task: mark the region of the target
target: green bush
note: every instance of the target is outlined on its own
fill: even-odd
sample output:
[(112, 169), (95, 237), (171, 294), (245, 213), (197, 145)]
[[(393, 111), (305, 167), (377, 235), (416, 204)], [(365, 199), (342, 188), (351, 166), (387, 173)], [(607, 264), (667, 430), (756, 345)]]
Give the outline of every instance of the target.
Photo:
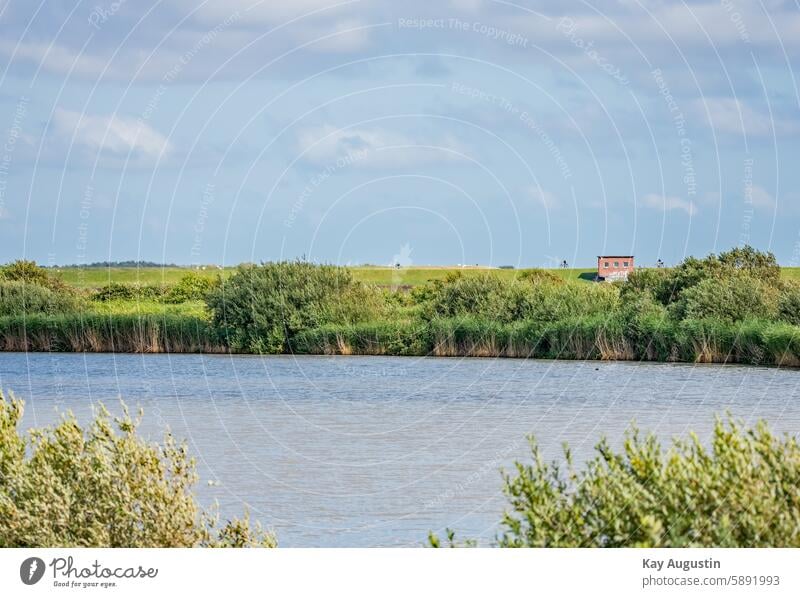
[(448, 274), (444, 280), (435, 280), (429, 284), (428, 294), (416, 293), (423, 305), (423, 314), (426, 319), (437, 317), (447, 318), (466, 315), (504, 321), (507, 317), (508, 294), (510, 283), (495, 275), (486, 273), (466, 276), (459, 272)]
[(508, 309), (517, 316), (513, 319), (523, 319), (546, 322), (585, 317), (589, 318), (598, 317), (612, 318), (619, 307), (619, 287), (612, 284), (594, 284), (574, 283), (557, 285), (538, 283), (529, 286), (524, 292), (524, 298), (517, 299)]
[(746, 275), (737, 275), (727, 277), (706, 279), (687, 289), (681, 294), (681, 299), (672, 305), (671, 312), (678, 319), (695, 319), (712, 318), (732, 322), (742, 321), (748, 319), (775, 319), (777, 312), (778, 296), (775, 288), (769, 286), (759, 279)]
[(713, 254), (701, 259), (690, 256), (673, 269), (640, 269), (632, 272), (622, 290), (623, 299), (627, 300), (631, 295), (647, 291), (658, 301), (667, 306), (682, 300), (684, 292), (702, 283), (708, 286), (716, 282), (745, 279), (756, 280), (761, 283), (760, 288), (777, 288), (780, 283), (780, 268), (773, 254), (758, 251), (748, 246), (721, 253), (718, 257)]
[(92, 295), (92, 300), (103, 302), (114, 301), (160, 300), (164, 299), (170, 291), (170, 287), (153, 284), (126, 284), (119, 282), (111, 282), (96, 290)]
[[(665, 451), (653, 435), (642, 437), (634, 427), (627, 433), (622, 452), (615, 452), (604, 439), (596, 447), (596, 454), (578, 470), (566, 446), (564, 464), (545, 461), (537, 444), (531, 439), (532, 463), (516, 463), (516, 475), (503, 474), (509, 505), (503, 517), (497, 544), (503, 547), (800, 547), (800, 447), (794, 438), (777, 438), (762, 421), (750, 430), (733, 421), (717, 421), (708, 447), (694, 435), (685, 440), (677, 440)], [(431, 535), (431, 545), (439, 546), (439, 539)]]
[(53, 276), (44, 268), (37, 265), (35, 261), (22, 260), (18, 260), (1, 267), (0, 268), (0, 280), (16, 281), (44, 287), (56, 292), (69, 293), (73, 290), (65, 284), (60, 278)]
[(770, 286), (774, 286), (780, 283), (781, 269), (773, 253), (759, 251), (750, 246), (735, 248), (720, 254), (718, 260), (722, 267), (726, 270), (744, 274), (757, 279)]
[(207, 304), (212, 313), (213, 323), (234, 350), (258, 353), (279, 353), (288, 350), (290, 342), (298, 333), (327, 324), (348, 324), (377, 319), (384, 307), (383, 295), (376, 290), (354, 281), (349, 270), (340, 267), (299, 262), (264, 263), (259, 266), (240, 266), (235, 273), (207, 296)]
[(785, 321), (794, 325), (800, 325), (800, 285), (796, 282), (787, 282), (782, 287), (778, 298), (777, 315), (778, 319)]
[(10, 316), (36, 314), (44, 313), (48, 314), (67, 313), (77, 311), (81, 306), (81, 302), (76, 295), (58, 292), (37, 284), (21, 281), (6, 281), (0, 280), (0, 316)]
[(508, 280), (491, 273), (465, 276), (459, 272), (430, 283), (427, 288), (414, 293), (423, 319), (467, 317), (508, 323), (521, 320), (544, 321), (553, 321), (576, 316), (611, 315), (618, 307), (619, 291), (615, 285), (581, 284), (553, 283), (546, 278), (534, 275)]
[(546, 269), (535, 268), (522, 271), (517, 277), (518, 280), (539, 283), (548, 283), (558, 285), (566, 284), (566, 281), (562, 277)]
[(0, 547), (216, 547), (275, 546), (274, 536), (261, 530), (260, 526), (251, 527), (247, 519), (229, 521), (220, 527), (215, 513), (201, 510), (195, 501), (193, 488), (197, 480), (194, 461), (188, 456), (186, 445), (178, 443), (167, 433), (163, 445), (146, 442), (137, 435), (138, 420), (131, 418), (126, 408), (122, 417), (113, 419), (102, 405), (91, 424), (84, 431), (72, 415), (67, 415), (54, 427), (34, 429), (24, 435), (19, 432), (24, 403), (12, 398), (8, 401), (0, 392)]
[(176, 284), (167, 291), (164, 297), (164, 301), (170, 303), (180, 303), (195, 300), (205, 300), (210, 291), (217, 286), (220, 282), (205, 276), (202, 276), (194, 272), (190, 272), (182, 277)]

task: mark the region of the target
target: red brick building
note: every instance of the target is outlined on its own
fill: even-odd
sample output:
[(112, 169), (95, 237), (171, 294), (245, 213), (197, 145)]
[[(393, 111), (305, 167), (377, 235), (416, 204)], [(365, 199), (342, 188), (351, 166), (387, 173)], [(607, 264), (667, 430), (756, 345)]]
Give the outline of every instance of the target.
[(629, 273), (634, 270), (634, 256), (630, 255), (626, 256), (598, 256), (598, 266), (597, 277), (598, 281), (604, 281), (626, 280)]

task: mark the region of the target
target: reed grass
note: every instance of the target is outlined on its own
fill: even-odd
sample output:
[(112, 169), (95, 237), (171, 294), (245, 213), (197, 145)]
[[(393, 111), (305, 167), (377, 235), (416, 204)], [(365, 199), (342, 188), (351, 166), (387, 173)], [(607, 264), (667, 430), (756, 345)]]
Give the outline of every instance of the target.
[(292, 351), (303, 354), (349, 355), (386, 355), (409, 356), (538, 358), (576, 360), (606, 360), (752, 364), (763, 365), (800, 366), (800, 328), (780, 322), (748, 321), (734, 324), (712, 320), (689, 320), (678, 322), (667, 320), (647, 320), (634, 327), (616, 318), (597, 318), (546, 322), (517, 322), (509, 324), (471, 318), (451, 318), (435, 319), (426, 324), (415, 322), (384, 322), (326, 326), (299, 334), (292, 345)]
[(226, 347), (210, 324), (203, 319), (183, 315), (163, 314), (117, 314), (111, 315), (76, 313), (78, 314), (13, 316), (0, 318), (0, 351), (10, 351), (57, 352), (61, 351), (78, 352), (184, 353), (217, 353), (226, 351)]

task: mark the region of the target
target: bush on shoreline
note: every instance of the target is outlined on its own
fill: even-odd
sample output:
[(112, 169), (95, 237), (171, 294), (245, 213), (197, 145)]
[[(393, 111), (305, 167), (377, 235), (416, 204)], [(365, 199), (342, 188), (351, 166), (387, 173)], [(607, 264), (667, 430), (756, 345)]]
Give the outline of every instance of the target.
[(328, 324), (349, 324), (376, 318), (384, 307), (383, 297), (375, 290), (355, 282), (350, 271), (342, 267), (298, 262), (267, 263), (256, 266), (240, 266), (234, 274), (208, 295), (207, 302), (214, 324), (233, 350), (263, 354), (273, 354), (287, 351), (291, 340), (299, 333)]
[(251, 526), (247, 518), (230, 520), (220, 526), (216, 512), (202, 510), (195, 501), (193, 489), (197, 481), (194, 460), (188, 456), (187, 447), (167, 434), (162, 445), (145, 442), (137, 433), (138, 420), (131, 417), (123, 404), (123, 416), (114, 419), (102, 405), (89, 426), (83, 429), (71, 414), (65, 415), (57, 426), (30, 430), (26, 435), (19, 432), (24, 404), (12, 397), (6, 399), (0, 392), (0, 547), (275, 547), (275, 537), (258, 526)]
[[(565, 464), (545, 462), (535, 440), (531, 439), (531, 462), (516, 464), (515, 474), (503, 473), (504, 490), (509, 502), (496, 544), (506, 547), (800, 547), (800, 446), (794, 438), (780, 438), (772, 434), (764, 421), (749, 429), (732, 420), (717, 420), (709, 446), (704, 446), (693, 433), (688, 439), (674, 441), (666, 451), (652, 434), (643, 438), (634, 427), (628, 431), (622, 451), (616, 453), (604, 439), (595, 447), (596, 455), (578, 469), (567, 446), (564, 450)], [(436, 548), (443, 542), (432, 534), (428, 542)], [(450, 545), (459, 545), (452, 532), (448, 532)]]

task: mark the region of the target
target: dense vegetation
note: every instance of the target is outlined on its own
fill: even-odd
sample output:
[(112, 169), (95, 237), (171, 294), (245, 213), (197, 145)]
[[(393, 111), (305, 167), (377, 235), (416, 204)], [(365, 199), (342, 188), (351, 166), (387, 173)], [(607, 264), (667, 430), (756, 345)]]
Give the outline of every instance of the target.
[[(642, 437), (635, 428), (628, 432), (622, 452), (615, 452), (604, 439), (595, 447), (596, 455), (577, 469), (567, 447), (563, 463), (545, 461), (535, 441), (531, 440), (532, 462), (516, 464), (515, 474), (504, 473), (504, 489), (509, 502), (496, 543), (503, 547), (800, 547), (800, 447), (795, 438), (776, 438), (763, 421), (750, 430), (733, 421), (718, 420), (708, 447), (692, 434), (687, 440), (677, 440), (665, 451), (653, 435)], [(432, 535), (429, 542), (434, 546), (442, 545), (441, 539)], [(451, 545), (459, 545), (452, 532), (447, 532)], [(475, 544), (468, 540), (461, 545)]]
[(0, 270), (0, 348), (9, 350), (214, 351), (269, 353), (377, 354), (458, 356), (462, 355), (588, 359), (627, 359), (800, 365), (800, 283), (784, 276), (773, 255), (745, 247), (700, 259), (690, 257), (674, 268), (636, 270), (625, 283), (599, 284), (564, 279), (562, 270), (439, 271), (439, 278), (408, 288), (401, 283), (389, 288), (361, 282), (350, 268), (289, 262), (244, 265), (225, 275), (186, 270), (172, 283), (124, 283), (112, 281), (94, 288), (77, 288), (64, 283), (59, 272), (18, 261)]
[(245, 519), (235, 519), (220, 525), (215, 512), (201, 510), (194, 499), (193, 488), (197, 480), (194, 461), (188, 457), (186, 447), (167, 434), (162, 445), (146, 442), (137, 435), (138, 420), (131, 417), (126, 408), (122, 417), (113, 419), (102, 406), (91, 424), (83, 430), (72, 415), (66, 415), (56, 427), (33, 429), (25, 434), (19, 433), (24, 403), (13, 398), (7, 399), (0, 392), (0, 547), (220, 547), (275, 546), (275, 537)]
[(207, 296), (208, 307), (213, 314), (213, 323), (221, 332), (233, 350), (260, 353), (280, 353), (289, 349), (289, 342), (297, 333), (332, 323), (346, 325), (372, 319), (380, 314), (383, 298), (375, 289), (356, 283), (348, 269), (332, 266), (319, 266), (303, 262), (267, 263), (261, 266), (240, 266), (235, 274)]

